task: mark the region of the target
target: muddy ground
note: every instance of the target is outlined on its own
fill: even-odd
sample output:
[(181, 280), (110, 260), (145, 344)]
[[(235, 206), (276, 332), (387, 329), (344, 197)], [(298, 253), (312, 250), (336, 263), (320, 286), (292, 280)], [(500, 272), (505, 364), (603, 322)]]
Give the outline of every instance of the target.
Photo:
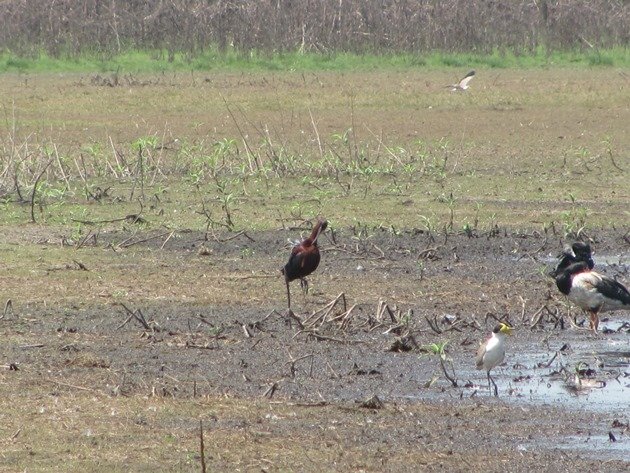
[[(293, 305), (300, 321), (286, 317), (284, 286), (277, 272), (287, 255), (286, 240), (299, 234), (299, 229), (253, 233), (228, 240), (228, 233), (204, 241), (204, 234), (189, 232), (136, 244), (134, 250), (161, 254), (161, 264), (151, 268), (130, 266), (128, 275), (139, 288), (150, 279), (175, 288), (187, 272), (202, 267), (219, 277), (186, 284), (199, 293), (210, 291), (212, 304), (197, 300), (135, 298), (117, 299), (105, 292), (97, 299), (23, 303), (16, 292), (0, 323), (3, 339), (0, 354), (6, 369), (0, 375), (5, 390), (2, 471), (43, 471), (53, 466), (58, 455), (71, 455), (73, 460), (59, 470), (126, 471), (199, 471), (198, 422), (204, 420), (208, 471), (459, 471), (473, 469), (484, 471), (625, 471), (630, 465), (630, 332), (628, 311), (603, 319), (604, 334), (593, 336), (583, 314), (567, 305), (546, 273), (566, 241), (558, 236), (505, 230), (472, 235), (346, 228), (329, 231), (322, 240), (322, 265), (310, 279), (310, 294), (301, 294), (298, 283), (292, 283)], [(484, 373), (473, 370), (476, 348), (498, 319), (515, 326), (504, 365), (494, 371), (500, 397), (489, 396)], [(630, 246), (627, 229), (588, 233), (598, 269), (630, 283)], [(116, 232), (101, 236), (97, 247), (70, 251), (67, 266), (38, 266), (53, 287), (58, 273), (72, 273), (79, 281), (100, 270), (84, 262), (88, 251), (114, 252), (109, 244), (125, 238)], [(74, 456), (74, 450), (38, 443), (35, 431), (52, 422), (54, 442), (88, 442), (89, 454)], [(136, 429), (138, 438), (160, 432), (153, 445), (143, 447), (129, 439), (117, 448), (108, 446), (126, 429)], [(446, 342), (447, 379), (427, 345)], [(95, 407), (114, 404), (109, 415), (81, 418), (83, 402)], [(596, 387), (577, 389), (575, 371)], [(32, 238), (42, 246), (56, 244), (52, 235)], [(239, 287), (248, 296), (244, 303), (230, 297)], [(25, 412), (10, 414), (6, 406), (18, 404)], [(129, 402), (137, 407), (123, 416)], [(103, 292), (95, 281), (91, 292)]]
[[(452, 94), (444, 87), (465, 72), (456, 69), (325, 73), (286, 72), (130, 75), (116, 88), (85, 74), (4, 75), (0, 84), (4, 121), (0, 126), (2, 152), (0, 243), (0, 471), (155, 472), (201, 471), (203, 458), (209, 471), (626, 471), (629, 466), (629, 312), (619, 312), (601, 323), (608, 330), (596, 337), (584, 330), (585, 316), (567, 304), (546, 273), (572, 232), (592, 241), (597, 269), (630, 284), (627, 174), (629, 105), (625, 72), (613, 67), (576, 69), (548, 67), (537, 69), (479, 69), (468, 94)], [(323, 258), (305, 296), (292, 284), (293, 306), (299, 321), (285, 317), (285, 289), (278, 270), (289, 254), (288, 239), (310, 232), (309, 220), (320, 213), (332, 226), (322, 239)], [(494, 371), (500, 397), (489, 396), (484, 373), (474, 370), (474, 353), (498, 319), (515, 326), (504, 365)], [(224, 228), (229, 201), (234, 233), (200, 234), (205, 227)], [(137, 180), (143, 142), (151, 176)], [(443, 346), (449, 382), (432, 350)], [(28, 197), (37, 177), (48, 164), (35, 199)], [(144, 224), (124, 216), (141, 212)], [(199, 446), (202, 421), (205, 447)], [(214, 155), (228, 142), (230, 151)]]

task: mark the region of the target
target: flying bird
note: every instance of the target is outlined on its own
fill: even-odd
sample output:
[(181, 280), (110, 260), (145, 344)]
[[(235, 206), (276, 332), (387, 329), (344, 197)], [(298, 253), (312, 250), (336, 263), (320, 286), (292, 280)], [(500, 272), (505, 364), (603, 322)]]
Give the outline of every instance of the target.
[(307, 276), (317, 269), (321, 259), (317, 240), (320, 234), (327, 228), (328, 222), (323, 219), (318, 219), (309, 237), (301, 241), (295, 241), (288, 261), (281, 271), (283, 273), (286, 285), (288, 308), (288, 312), (292, 314), (289, 283), (299, 278), (302, 286), (307, 293), (308, 289), (308, 284), (305, 278)]
[(445, 86), (448, 88), (451, 88), (451, 91), (464, 91), (468, 89), (469, 87), (469, 83), (473, 78), (475, 76), (475, 72), (476, 71), (472, 70), (461, 79), (458, 83)]
[(599, 313), (623, 309), (630, 310), (630, 292), (626, 287), (614, 279), (592, 270), (588, 262), (579, 261), (571, 264), (557, 273), (555, 277), (556, 284), (561, 293), (565, 294), (572, 302), (590, 315), (590, 328), (597, 334), (599, 322)]
[(476, 368), (479, 370), (484, 369), (487, 373), (489, 392), (492, 393), (492, 386), (494, 386), (494, 395), (498, 397), (498, 388), (490, 373), (491, 370), (503, 362), (505, 355), (505, 343), (506, 335), (511, 335), (512, 328), (504, 323), (499, 323), (493, 330), (490, 336), (479, 348), (476, 359)]

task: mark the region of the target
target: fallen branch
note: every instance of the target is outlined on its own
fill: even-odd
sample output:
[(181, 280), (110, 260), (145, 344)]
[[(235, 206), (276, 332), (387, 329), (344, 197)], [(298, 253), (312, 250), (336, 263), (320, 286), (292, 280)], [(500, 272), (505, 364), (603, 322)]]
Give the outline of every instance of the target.
[(213, 229), (210, 229), (210, 233), (211, 233), (214, 240), (219, 243), (224, 243), (232, 240), (237, 238), (241, 236), (245, 237), (252, 242), (256, 241), (251, 237), (243, 230), (240, 231), (236, 233), (236, 234), (224, 239), (221, 239), (217, 237)]
[(270, 399), (272, 398), (275, 393), (275, 392), (277, 389), (279, 381), (275, 381), (277, 382), (273, 382), (263, 394), (262, 397), (267, 397)]
[(62, 386), (68, 387), (74, 389), (105, 395), (102, 391), (82, 386), (70, 384), (52, 379), (44, 379), (44, 382), (45, 381)]
[(425, 318), (429, 326), (434, 332), (438, 334), (442, 334), (442, 330), (439, 328), (437, 320), (437, 316), (434, 316), (434, 319), (432, 320), (427, 316), (425, 314)]
[(1, 315), (0, 318), (0, 320), (4, 319), (8, 314), (9, 309), (10, 309), (12, 314), (13, 314), (12, 300), (10, 299), (8, 299), (5, 304), (5, 306), (2, 317)]
[[(314, 355), (312, 353), (310, 354), (304, 355), (295, 359), (293, 357), (289, 352), (290, 361), (285, 362), (285, 365), (290, 365), (290, 373), (291, 377), (294, 377), (296, 369), (295, 370), (295, 365), (297, 362), (307, 358), (311, 358), (312, 359)], [(311, 371), (310, 376), (312, 376), (312, 372)]]
[(200, 451), (201, 471), (202, 473), (206, 473), (207, 471), (205, 459), (204, 443), (203, 428), (203, 422), (204, 421), (200, 420), (199, 430), (200, 444)]
[(322, 335), (316, 332), (310, 331), (305, 331), (301, 332), (306, 334), (314, 337), (320, 340), (331, 341), (337, 342), (340, 343), (346, 343), (355, 344), (366, 343), (365, 341), (359, 340), (340, 339), (338, 338)]
[[(135, 311), (131, 311), (125, 304), (121, 302), (120, 305), (126, 310), (128, 314), (141, 324), (144, 329), (151, 331), (159, 331), (159, 328), (150, 326), (146, 320), (140, 309), (136, 309)], [(127, 321), (120, 326), (120, 327), (124, 326), (127, 322)]]
[(118, 248), (126, 248), (137, 244), (146, 242), (155, 239), (161, 238), (166, 236), (170, 234), (171, 233), (169, 230), (168, 232), (160, 233), (160, 234), (134, 241), (128, 241), (131, 239), (128, 239), (117, 245)]
[[(304, 321), (304, 325), (311, 326), (315, 326), (319, 322), (325, 322), (327, 317), (335, 306), (340, 300), (343, 300), (344, 312), (347, 310), (347, 304), (345, 296), (345, 293), (341, 292), (337, 297), (327, 304), (322, 308), (317, 310), (312, 314)], [(319, 314), (324, 314), (322, 315), (316, 316)]]
[(531, 318), (530, 329), (535, 327), (539, 323), (542, 318), (543, 314), (543, 310), (548, 306), (544, 305), (539, 308), (538, 310), (535, 314), (533, 314)]

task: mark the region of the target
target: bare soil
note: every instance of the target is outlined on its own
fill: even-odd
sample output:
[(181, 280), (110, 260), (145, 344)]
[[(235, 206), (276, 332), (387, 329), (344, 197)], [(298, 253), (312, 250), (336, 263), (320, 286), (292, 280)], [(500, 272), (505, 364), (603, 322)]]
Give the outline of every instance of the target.
[[(211, 296), (212, 303), (177, 299), (116, 301), (105, 293), (101, 302), (75, 300), (68, 304), (37, 302), (22, 305), (16, 296), (0, 324), (4, 340), (0, 353), (7, 370), (0, 373), (4, 405), (12, 415), (2, 414), (3, 471), (48, 470), (62, 449), (37, 442), (34, 430), (51, 423), (59, 430), (51, 436), (61, 445), (75, 435), (89, 453), (75, 455), (75, 447), (66, 446), (73, 459), (63, 470), (123, 471), (126, 464), (136, 471), (153, 470), (199, 471), (198, 422), (203, 419), (209, 471), (460, 471), (472, 468), (485, 471), (621, 471), (628, 468), (628, 365), (622, 366), (615, 373), (626, 394), (620, 405), (574, 408), (577, 397), (567, 389), (566, 395), (537, 402), (528, 398), (528, 382), (565, 383), (556, 376), (563, 366), (570, 375), (578, 360), (587, 359), (598, 377), (614, 376), (596, 361), (598, 353), (611, 349), (628, 353), (628, 328), (596, 337), (570, 325), (566, 305), (545, 273), (564, 242), (536, 233), (501, 231), (492, 234), (440, 236), (413, 229), (396, 234), (384, 229), (365, 234), (355, 229), (332, 230), (322, 240), (322, 265), (311, 278), (310, 293), (302, 296), (297, 282), (292, 288), (295, 310), (304, 326), (284, 315), (284, 285), (277, 272), (287, 254), (282, 243), (297, 230), (256, 232), (224, 242), (189, 232), (167, 241), (153, 239), (135, 246), (137, 251), (160, 252), (161, 263), (151, 278), (143, 265), (126, 269), (138, 287), (156, 279), (166, 288), (195, 265), (217, 268), (226, 278), (192, 283), (199, 294), (206, 290), (232, 294), (232, 284), (258, 294), (250, 300), (236, 301)], [(516, 326), (504, 367), (494, 371), (501, 397), (488, 396), (484, 373), (473, 371), (475, 348), (498, 319)], [(627, 279), (629, 244), (625, 231), (603, 231), (589, 235), (597, 255), (612, 254), (625, 264), (600, 266), (601, 270)], [(426, 351), (426, 345), (445, 341), (457, 387), (443, 377), (438, 358)], [(48, 269), (52, 285), (57, 272), (75, 273), (80, 280), (96, 269), (70, 265)], [(153, 429), (160, 434), (153, 445), (142, 445)], [(345, 299), (330, 309), (326, 305), (343, 292)], [(147, 327), (123, 307), (144, 316)], [(82, 261), (81, 251), (68, 250), (75, 260)], [(628, 313), (619, 313), (610, 320), (627, 320)], [(551, 363), (532, 363), (535, 354)], [(380, 299), (391, 309), (378, 312)], [(585, 317), (573, 311), (579, 324)], [(610, 431), (618, 442), (607, 441)], [(94, 408), (110, 414), (95, 415)], [(128, 431), (127, 442), (118, 437)]]
[[(479, 70), (467, 94), (452, 94), (444, 87), (466, 71), (430, 70), (333, 73), (222, 73), (127, 76), (117, 88), (86, 74), (5, 76), (0, 80), (2, 181), (0, 188), (0, 335), (0, 471), (39, 471), (201, 471), (203, 457), (209, 471), (625, 471), (629, 469), (629, 312), (608, 315), (598, 337), (585, 330), (585, 317), (562, 298), (547, 273), (570, 234), (590, 239), (597, 269), (630, 284), (628, 164), (630, 106), (626, 73), (614, 68)], [(285, 288), (279, 272), (289, 253), (288, 239), (310, 232), (310, 220), (321, 214), (332, 223), (322, 239), (322, 261), (305, 296), (294, 282), (292, 303), (300, 322), (285, 315)], [(485, 374), (474, 370), (474, 353), (499, 319), (515, 326), (504, 365), (493, 371), (500, 397), (489, 396)], [(227, 197), (232, 196), (234, 231), (205, 235), (202, 202), (221, 227)], [(206, 175), (194, 176), (194, 164), (206, 160), (224, 140), (234, 140), (235, 149)], [(137, 140), (156, 139), (150, 154), (151, 177), (139, 183)], [(29, 189), (52, 155), (32, 208), (37, 223), (31, 223)], [(252, 172), (247, 145), (267, 170)], [(302, 166), (292, 174), (274, 173), (277, 164)], [(433, 350), (443, 347), (448, 381)], [(124, 216), (141, 211), (145, 223), (130, 223)], [(20, 179), (24, 196), (16, 198), (15, 181)], [(98, 201), (88, 195), (109, 189)], [(200, 448), (200, 421), (203, 425), (204, 449)]]

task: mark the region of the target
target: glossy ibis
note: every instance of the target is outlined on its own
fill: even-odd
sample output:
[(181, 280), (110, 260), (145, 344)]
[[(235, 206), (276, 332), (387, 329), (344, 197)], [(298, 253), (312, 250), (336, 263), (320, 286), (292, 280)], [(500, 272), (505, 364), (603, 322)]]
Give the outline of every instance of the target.
[(308, 284), (305, 278), (307, 276), (317, 269), (320, 261), (320, 253), (317, 242), (319, 235), (327, 228), (328, 222), (323, 219), (318, 219), (309, 237), (301, 241), (296, 241), (292, 249), (291, 254), (287, 263), (281, 270), (284, 276), (286, 285), (288, 306), (289, 313), (292, 313), (291, 308), (291, 304), (289, 282), (300, 279), (301, 286), (308, 292)]

